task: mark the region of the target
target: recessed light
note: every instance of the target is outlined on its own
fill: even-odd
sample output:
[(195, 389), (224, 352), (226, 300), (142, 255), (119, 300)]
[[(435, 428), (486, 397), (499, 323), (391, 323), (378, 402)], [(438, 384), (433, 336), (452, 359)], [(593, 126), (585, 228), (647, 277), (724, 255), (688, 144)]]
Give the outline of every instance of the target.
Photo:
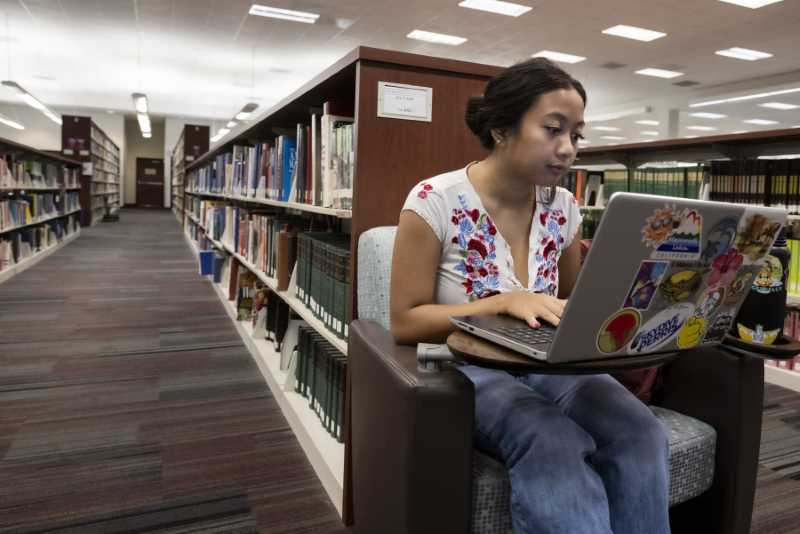
[(635, 120), (636, 124), (652, 126), (657, 126), (660, 124), (659, 121), (653, 120), (638, 120), (640, 121), (636, 121)]
[(717, 128), (708, 126), (695, 125), (691, 125), (686, 127), (687, 130), (704, 131), (713, 131), (717, 130)]
[(19, 130), (23, 130), (25, 129), (23, 125), (3, 115), (0, 115), (0, 123), (15, 129)]
[(795, 109), (800, 108), (800, 106), (792, 104), (775, 102), (769, 102), (767, 103), (763, 103), (758, 105), (761, 107), (780, 110), (791, 110)]
[(795, 88), (773, 91), (723, 99), (699, 102), (698, 103), (690, 104), (689, 107), (694, 108), (720, 104), (737, 102), (762, 98), (800, 92), (800, 87)]
[(771, 4), (777, 3), (783, 0), (719, 0), (726, 3), (727, 3), (749, 8), (753, 9), (757, 9)]
[(762, 119), (750, 119), (748, 120), (744, 120), (743, 122), (751, 124), (760, 125), (771, 125), (778, 124), (778, 121)]
[(572, 64), (578, 63), (584, 61), (587, 57), (580, 56), (564, 53), (552, 51), (543, 50), (532, 55), (532, 57), (541, 57), (549, 59), (554, 61)]
[(439, 44), (445, 44), (455, 46), (461, 45), (468, 40), (466, 38), (450, 35), (424, 31), (415, 29), (406, 36), (408, 38)]
[(657, 140), (655, 139), (643, 139), (638, 142), (645, 143), (655, 142)]
[(498, 0), (465, 0), (457, 4), (461, 7), (485, 11), (510, 16), (517, 17), (532, 10), (531, 7)]
[(594, 130), (603, 131), (608, 131), (612, 132), (616, 131), (620, 131), (620, 128), (616, 127), (606, 126), (591, 126), (590, 128)]
[(685, 73), (655, 68), (645, 68), (634, 72), (637, 74), (668, 79), (669, 79), (681, 76)]
[(658, 136), (660, 132), (656, 131), (641, 131), (640, 133), (641, 135), (652, 136)]
[(715, 54), (742, 60), (753, 61), (773, 57), (773, 54), (759, 51), (736, 47), (716, 51)]
[(236, 126), (237, 126), (238, 123), (237, 122), (232, 120), (233, 121), (228, 121), (226, 125), (226, 128), (232, 128)]
[(319, 14), (285, 9), (253, 4), (249, 10), (249, 14), (266, 17), (305, 23), (314, 24), (319, 17)]
[(220, 128), (222, 129), (218, 130), (217, 135), (223, 135), (221, 136), (227, 135), (230, 131), (230, 129), (226, 128)]
[(602, 136), (599, 138), (609, 140), (622, 140), (626, 139), (625, 137), (617, 136)]
[(688, 115), (696, 118), (715, 119), (720, 119), (727, 118), (727, 115), (723, 114), (707, 112), (693, 112)]
[(619, 25), (602, 30), (602, 34), (612, 35), (637, 40), (647, 42), (666, 36), (668, 34), (660, 32), (627, 25)]
[(795, 159), (800, 158), (800, 154), (782, 154), (784, 155), (766, 156), (757, 156), (759, 157), (756, 159), (769, 160)]

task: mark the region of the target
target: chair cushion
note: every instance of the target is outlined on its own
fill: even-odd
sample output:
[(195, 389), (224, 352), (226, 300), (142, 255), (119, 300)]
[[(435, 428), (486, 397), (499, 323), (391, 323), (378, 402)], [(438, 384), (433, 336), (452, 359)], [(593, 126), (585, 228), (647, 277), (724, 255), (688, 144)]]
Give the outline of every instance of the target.
[[(667, 426), (669, 441), (670, 480), (669, 504), (671, 506), (684, 502), (705, 492), (712, 484), (714, 472), (716, 435), (714, 428), (698, 420), (667, 409), (651, 406), (651, 411)], [(505, 466), (493, 458), (475, 450), (473, 464), (472, 512), (472, 534), (507, 534), (512, 532), (510, 509), (510, 484)]]
[(389, 331), (390, 327), (389, 298), (390, 294), (390, 277), (396, 226), (386, 226), (373, 228), (361, 234), (358, 245), (358, 252), (357, 269), (358, 275), (357, 307), (359, 319), (375, 320)]

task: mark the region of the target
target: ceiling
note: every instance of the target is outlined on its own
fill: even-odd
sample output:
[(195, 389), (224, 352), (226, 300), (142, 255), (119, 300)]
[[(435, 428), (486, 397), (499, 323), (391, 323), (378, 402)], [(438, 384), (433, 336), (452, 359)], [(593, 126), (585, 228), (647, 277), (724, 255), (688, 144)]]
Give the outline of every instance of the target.
[[(757, 107), (762, 100), (697, 109), (729, 115), (721, 120), (697, 119), (686, 116), (690, 102), (778, 87), (800, 87), (800, 51), (797, 29), (800, 25), (800, 0), (788, 0), (754, 10), (715, 0), (516, 0), (534, 9), (516, 18), (458, 7), (458, 0), (259, 0), (266, 5), (321, 14), (315, 25), (247, 15), (252, 2), (239, 0), (0, 0), (0, 78), (15, 80), (47, 105), (133, 112), (132, 91), (147, 93), (152, 114), (222, 120), (232, 117), (247, 101), (258, 101), (261, 112), (357, 46), (363, 45), (506, 66), (545, 49), (586, 56), (586, 62), (563, 66), (584, 83), (589, 95), (588, 116), (649, 106), (651, 111), (602, 124), (620, 129), (617, 133), (586, 129), (591, 146), (666, 138), (669, 109), (681, 110), (676, 136), (703, 135), (800, 125), (800, 110), (776, 111)], [(602, 29), (619, 24), (638, 26), (667, 33), (666, 37), (650, 42), (642, 42), (601, 34)], [(405, 38), (413, 28), (467, 37), (468, 41), (460, 46), (429, 44)], [(718, 56), (713, 52), (734, 46), (772, 53), (772, 58), (751, 62)], [(673, 80), (645, 77), (633, 72), (646, 67), (676, 70), (686, 74)], [(768, 100), (800, 105), (800, 92)], [(774, 119), (779, 125), (757, 126), (741, 122), (753, 118)], [(641, 119), (659, 120), (657, 127), (635, 125)], [(14, 94), (3, 88), (0, 101), (14, 101)], [(714, 131), (686, 130), (686, 126), (716, 127)], [(689, 87), (673, 86), (673, 82), (699, 82)], [(604, 140), (603, 135), (619, 136), (626, 140)], [(658, 136), (645, 136), (642, 131), (658, 131)]]

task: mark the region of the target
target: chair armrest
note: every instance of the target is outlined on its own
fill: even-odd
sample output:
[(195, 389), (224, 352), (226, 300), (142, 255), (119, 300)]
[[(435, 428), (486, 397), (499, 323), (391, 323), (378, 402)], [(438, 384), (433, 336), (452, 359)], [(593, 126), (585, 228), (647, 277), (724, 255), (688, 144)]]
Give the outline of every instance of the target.
[(472, 383), (455, 369), (445, 365), (441, 372), (418, 372), (416, 347), (396, 345), (390, 333), (376, 322), (357, 320), (351, 323), (348, 346), (348, 356), (351, 375), (351, 413), (354, 528), (357, 533), (401, 533), (468, 532), (470, 519), (474, 407), (474, 389)]
[[(717, 431), (717, 438), (714, 481), (710, 490), (699, 499), (700, 517), (713, 518), (713, 523), (701, 528), (702, 531), (728, 534), (749, 533), (757, 473), (762, 421), (764, 382), (763, 359), (747, 355), (733, 354), (722, 348), (700, 348), (687, 352), (663, 368), (663, 385), (654, 397), (654, 404), (680, 412), (710, 424)], [(688, 518), (693, 529), (699, 527), (696, 519)], [(681, 514), (680, 507), (676, 507), (674, 514)]]

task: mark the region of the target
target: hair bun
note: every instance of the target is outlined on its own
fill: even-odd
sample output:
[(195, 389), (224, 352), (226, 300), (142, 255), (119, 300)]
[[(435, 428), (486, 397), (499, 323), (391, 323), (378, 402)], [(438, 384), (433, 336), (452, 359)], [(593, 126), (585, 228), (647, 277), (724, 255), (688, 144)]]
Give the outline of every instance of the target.
[(482, 137), (485, 121), (482, 111), (482, 108), (484, 104), (484, 96), (473, 96), (468, 99), (465, 116), (466, 123), (472, 132), (478, 137)]

